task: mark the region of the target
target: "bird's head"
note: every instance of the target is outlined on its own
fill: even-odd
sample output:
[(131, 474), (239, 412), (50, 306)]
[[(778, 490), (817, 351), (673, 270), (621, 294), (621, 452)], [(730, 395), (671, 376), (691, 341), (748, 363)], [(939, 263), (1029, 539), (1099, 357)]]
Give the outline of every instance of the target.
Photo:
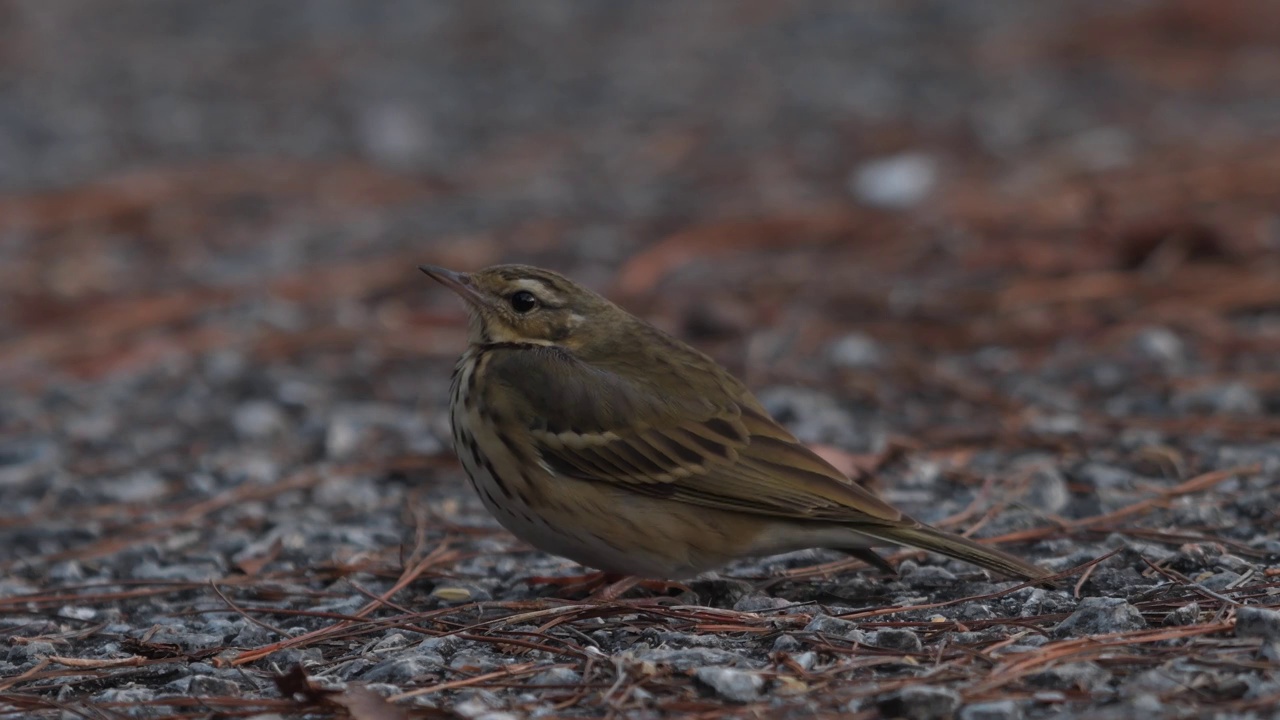
[(606, 299), (551, 271), (525, 265), (497, 265), (471, 273), (461, 273), (433, 266), (419, 266), (422, 271), (456, 293), (466, 302), (470, 319), (470, 343), (475, 344), (503, 342), (526, 343), (565, 347), (571, 350), (578, 350), (591, 338), (609, 334), (632, 317)]

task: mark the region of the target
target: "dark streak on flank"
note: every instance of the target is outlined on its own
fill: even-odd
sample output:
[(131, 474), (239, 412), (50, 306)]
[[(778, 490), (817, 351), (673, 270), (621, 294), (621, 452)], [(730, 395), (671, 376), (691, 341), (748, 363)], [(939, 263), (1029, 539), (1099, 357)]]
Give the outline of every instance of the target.
[(513, 499), (513, 494), (511, 490), (503, 479), (498, 473), (487, 457), (480, 460), (483, 467), (489, 474), (502, 493), (508, 500)]
[(501, 507), (500, 503), (497, 502), (489, 491), (488, 487), (484, 484), (476, 482), (473, 482), (473, 487), (481, 494), (487, 499), (488, 503), (497, 507)]

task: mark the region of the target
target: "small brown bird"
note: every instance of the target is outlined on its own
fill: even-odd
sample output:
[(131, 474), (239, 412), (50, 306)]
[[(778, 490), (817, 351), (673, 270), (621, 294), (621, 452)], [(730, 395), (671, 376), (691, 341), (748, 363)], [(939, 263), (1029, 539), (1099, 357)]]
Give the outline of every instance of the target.
[(811, 548), (837, 549), (891, 572), (892, 567), (869, 548), (884, 543), (927, 549), (1020, 579), (1039, 580), (1048, 572), (1002, 551), (918, 522), (875, 497), (816, 455), (773, 419), (740, 381), (710, 358), (559, 274), (530, 266), (502, 265), (467, 274), (427, 265), (420, 269), (465, 299), (469, 312), (469, 345), (453, 372), (450, 409), (455, 450), (486, 508), (513, 534), (542, 550), (612, 574), (660, 579), (687, 578), (737, 559)]

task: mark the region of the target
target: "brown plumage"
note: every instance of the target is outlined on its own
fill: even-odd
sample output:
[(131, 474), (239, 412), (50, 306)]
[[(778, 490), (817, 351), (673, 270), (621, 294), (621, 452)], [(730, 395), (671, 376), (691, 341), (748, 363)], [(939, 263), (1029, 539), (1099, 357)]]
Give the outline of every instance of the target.
[(455, 369), (450, 401), (455, 448), (482, 501), (504, 526), (534, 546), (606, 572), (655, 578), (685, 578), (736, 559), (816, 547), (841, 549), (887, 570), (890, 566), (869, 548), (894, 543), (933, 551), (1020, 579), (1044, 579), (1048, 572), (1007, 553), (915, 521), (867, 492), (810, 450), (773, 419), (742, 383), (710, 358), (554, 272), (528, 266), (504, 265), (466, 274), (425, 266), (421, 269), (465, 299), (470, 313), (470, 345)]

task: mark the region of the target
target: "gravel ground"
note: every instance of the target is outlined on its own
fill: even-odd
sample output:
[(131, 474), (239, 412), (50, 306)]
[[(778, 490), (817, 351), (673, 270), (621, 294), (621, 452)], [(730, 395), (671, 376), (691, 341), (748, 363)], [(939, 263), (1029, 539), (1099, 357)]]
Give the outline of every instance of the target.
[[(1270, 2), (697, 3), (121, 2), (0, 2), (0, 717), (511, 717), (803, 716), (826, 712), (864, 718), (1279, 717), (1280, 693), (1280, 159), (1280, 14)], [(468, 489), (448, 446), (447, 381), (466, 334), (460, 306), (414, 270), (422, 262), (472, 269), (495, 261), (530, 261), (560, 269), (705, 349), (744, 377), (781, 421), (912, 515), (990, 539), (1066, 574), (1060, 591), (1019, 587), (932, 554), (899, 552), (897, 578), (821, 551), (741, 563), (678, 588), (593, 604), (527, 578), (577, 574), (575, 565), (531, 550), (498, 528)]]

